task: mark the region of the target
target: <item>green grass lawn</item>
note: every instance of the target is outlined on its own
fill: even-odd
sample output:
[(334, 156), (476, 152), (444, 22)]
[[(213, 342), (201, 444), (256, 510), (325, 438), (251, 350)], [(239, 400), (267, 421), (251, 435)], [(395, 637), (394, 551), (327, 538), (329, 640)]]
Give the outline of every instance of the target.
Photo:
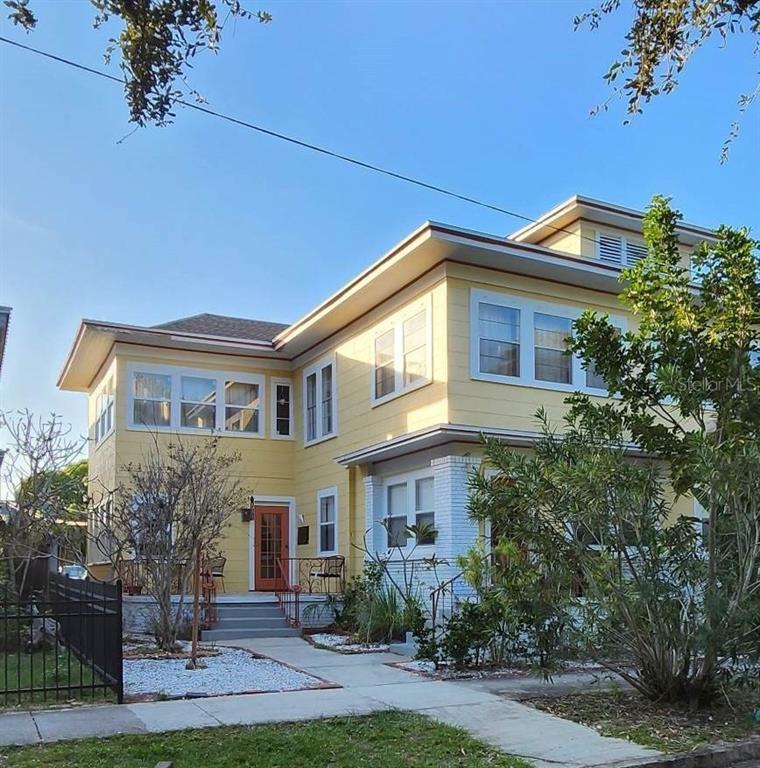
[(367, 768), (528, 768), (529, 763), (505, 755), (473, 739), (458, 729), (438, 724), (422, 716), (395, 712), (389, 712), (363, 717), (352, 717), (273, 726), (229, 727), (175, 732), (167, 734), (129, 735), (7, 750), (6, 757), (9, 768), (33, 768), (58, 766), (70, 768), (152, 768), (161, 760), (173, 761), (174, 768)]
[[(0, 653), (0, 708), (39, 706), (74, 700), (79, 701), (115, 701), (115, 695), (109, 690), (98, 689), (81, 691), (69, 688), (69, 686), (90, 685), (93, 680), (93, 674), (87, 666), (82, 664), (74, 654), (69, 655), (63, 645), (43, 652), (39, 651), (31, 655), (24, 653)], [(59, 691), (49, 690), (45, 699), (41, 691), (30, 694), (18, 694), (17, 690), (32, 687), (42, 687), (43, 681), (46, 687), (54, 689), (58, 685)], [(96, 685), (101, 682), (100, 678), (96, 675)]]
[(754, 720), (754, 711), (760, 704), (760, 691), (747, 689), (730, 689), (712, 707), (691, 713), (682, 707), (651, 702), (635, 693), (619, 690), (538, 699), (525, 702), (547, 712), (597, 728), (603, 735), (622, 738), (669, 753), (686, 752), (718, 742), (739, 740), (760, 735), (760, 724)]

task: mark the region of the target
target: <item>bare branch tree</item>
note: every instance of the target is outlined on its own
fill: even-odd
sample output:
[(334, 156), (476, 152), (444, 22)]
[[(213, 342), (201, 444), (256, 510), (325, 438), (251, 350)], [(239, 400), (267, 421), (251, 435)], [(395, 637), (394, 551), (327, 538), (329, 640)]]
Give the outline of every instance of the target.
[(58, 415), (52, 414), (48, 417), (37, 417), (28, 410), (11, 413), (0, 413), (0, 430), (5, 431), (7, 449), (4, 454), (1, 469), (2, 486), (11, 497), (4, 505), (3, 523), (0, 527), (0, 546), (9, 588), (12, 594), (19, 595), (25, 592), (32, 562), (35, 558), (48, 556), (50, 539), (69, 540), (74, 529), (69, 523), (74, 522), (85, 506), (84, 491), (80, 474), (65, 471), (72, 463), (81, 458), (87, 440), (71, 436), (71, 426), (64, 424)]
[(129, 464), (122, 469), (128, 478), (111, 493), (111, 513), (102, 517), (94, 538), (98, 548), (108, 556), (118, 573), (125, 560), (133, 560), (144, 572), (144, 588), (156, 601), (157, 613), (154, 631), (159, 648), (174, 650), (185, 607), (188, 588), (198, 554), (214, 546), (222, 536), (231, 514), (239, 505), (242, 492), (229, 470), (240, 460), (238, 455), (220, 454), (218, 437), (190, 445), (175, 437), (163, 450), (155, 434), (153, 443), (139, 463)]

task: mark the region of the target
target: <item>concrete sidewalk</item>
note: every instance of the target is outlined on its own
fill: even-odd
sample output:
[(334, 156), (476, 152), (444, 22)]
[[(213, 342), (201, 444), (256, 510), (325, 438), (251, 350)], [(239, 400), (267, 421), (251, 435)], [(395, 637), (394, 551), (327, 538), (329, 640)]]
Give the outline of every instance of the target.
[(596, 731), (519, 704), (472, 685), (430, 680), (386, 665), (400, 658), (394, 654), (343, 655), (315, 648), (299, 638), (274, 638), (229, 643), (276, 659), (344, 687), (339, 688), (217, 697), (201, 699), (87, 707), (0, 715), (0, 744), (27, 744), (121, 733), (143, 733), (225, 725), (251, 725), (363, 714), (391, 709), (417, 712), (469, 731), (472, 735), (508, 753), (527, 758), (539, 768), (587, 768), (631, 761), (658, 754), (622, 740), (601, 737)]

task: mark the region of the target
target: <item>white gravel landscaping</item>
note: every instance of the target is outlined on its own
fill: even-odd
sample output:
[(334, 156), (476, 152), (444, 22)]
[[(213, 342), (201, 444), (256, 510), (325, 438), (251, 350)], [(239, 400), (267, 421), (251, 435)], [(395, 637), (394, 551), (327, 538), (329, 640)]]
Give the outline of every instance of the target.
[(318, 633), (310, 636), (311, 641), (317, 646), (328, 650), (332, 650), (339, 653), (352, 654), (386, 652), (390, 649), (388, 644), (374, 643), (356, 643), (352, 637), (346, 635), (329, 633)]
[(187, 659), (137, 659), (124, 661), (124, 691), (127, 696), (151, 694), (179, 697), (187, 695), (217, 695), (271, 691), (287, 691), (319, 687), (325, 684), (318, 679), (273, 660), (255, 657), (245, 650), (231, 649), (220, 649), (219, 655), (204, 657), (205, 669), (185, 670)]

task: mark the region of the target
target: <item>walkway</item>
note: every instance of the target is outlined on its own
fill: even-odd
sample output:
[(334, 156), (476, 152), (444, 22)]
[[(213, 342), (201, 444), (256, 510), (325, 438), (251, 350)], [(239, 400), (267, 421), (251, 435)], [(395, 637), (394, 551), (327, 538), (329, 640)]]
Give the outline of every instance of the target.
[(369, 713), (389, 709), (411, 710), (468, 730), (472, 735), (509, 753), (531, 759), (538, 768), (575, 768), (621, 764), (657, 754), (622, 740), (601, 737), (595, 730), (555, 717), (497, 695), (480, 685), (429, 680), (386, 665), (400, 660), (396, 654), (342, 655), (314, 648), (299, 638), (269, 638), (229, 642), (234, 646), (248, 648), (343, 687), (338, 688), (145, 703), (118, 706), (82, 707), (77, 709), (0, 715), (0, 744), (26, 744), (120, 733), (142, 733), (224, 725), (273, 723)]

